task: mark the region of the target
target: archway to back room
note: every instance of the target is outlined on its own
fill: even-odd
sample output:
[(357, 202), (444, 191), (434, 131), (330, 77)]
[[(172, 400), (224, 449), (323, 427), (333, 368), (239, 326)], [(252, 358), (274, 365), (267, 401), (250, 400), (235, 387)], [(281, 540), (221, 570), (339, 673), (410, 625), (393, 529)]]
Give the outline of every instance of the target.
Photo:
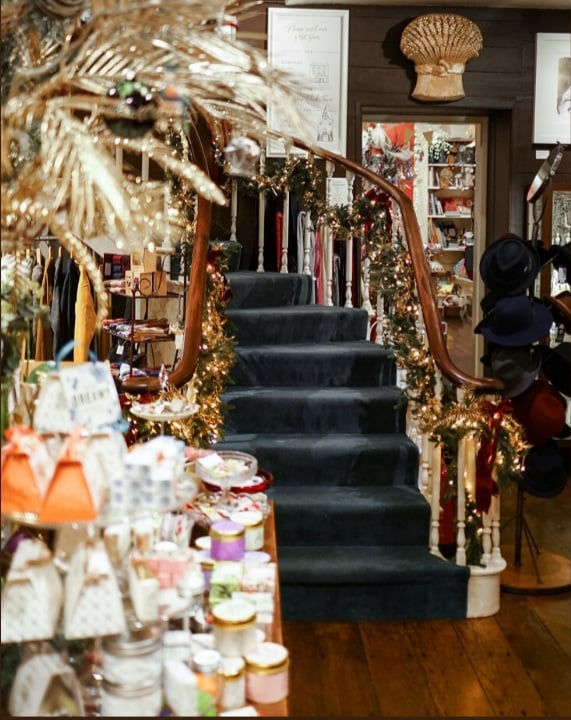
[(481, 337), (472, 331), (481, 318), (480, 304), (484, 291), (478, 272), (479, 257), (487, 245), (485, 236), (488, 121), (483, 117), (428, 117), (389, 115), (370, 112), (362, 116), (362, 163), (394, 182), (412, 199), (431, 269), (431, 277), (446, 332), (449, 352), (456, 365), (470, 374), (482, 376), (483, 368), (480, 358), (484, 351)]

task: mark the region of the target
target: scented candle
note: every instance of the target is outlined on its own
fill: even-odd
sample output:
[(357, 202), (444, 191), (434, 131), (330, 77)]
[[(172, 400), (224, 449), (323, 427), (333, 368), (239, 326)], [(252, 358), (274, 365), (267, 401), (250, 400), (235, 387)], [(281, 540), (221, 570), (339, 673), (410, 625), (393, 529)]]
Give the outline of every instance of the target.
[(246, 669), (246, 696), (249, 701), (262, 704), (268, 704), (277, 702), (286, 698), (289, 692), (289, 654), (287, 649), (278, 643), (264, 642), (259, 645), (257, 649), (245, 655)]
[(245, 550), (245, 529), (244, 525), (228, 520), (221, 520), (212, 524), (210, 531), (211, 544), (210, 555), (213, 560), (239, 561), (244, 558)]
[(240, 600), (226, 600), (218, 603), (212, 610), (213, 630), (216, 648), (223, 657), (240, 657), (254, 650), (258, 644), (256, 629), (256, 608), (251, 602)]
[(256, 510), (246, 510), (236, 513), (231, 516), (231, 520), (245, 526), (245, 551), (254, 551), (261, 550), (264, 546), (264, 518), (262, 513)]

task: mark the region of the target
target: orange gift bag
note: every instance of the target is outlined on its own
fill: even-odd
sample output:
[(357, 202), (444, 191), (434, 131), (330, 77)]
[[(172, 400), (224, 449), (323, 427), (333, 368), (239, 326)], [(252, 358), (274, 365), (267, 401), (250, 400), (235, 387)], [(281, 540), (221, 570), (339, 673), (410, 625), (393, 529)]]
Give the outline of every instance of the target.
[(20, 513), (32, 513), (37, 514), (41, 508), (45, 491), (53, 470), (54, 464), (43, 442), (32, 429), (23, 425), (16, 425), (6, 430), (6, 437), (8, 441), (1, 451), (1, 510), (3, 514)]
[(56, 464), (54, 474), (40, 511), (38, 520), (45, 524), (79, 522), (89, 522), (95, 520), (97, 516), (97, 512), (86, 476), (81, 457), (83, 449), (83, 443), (78, 429), (67, 438)]

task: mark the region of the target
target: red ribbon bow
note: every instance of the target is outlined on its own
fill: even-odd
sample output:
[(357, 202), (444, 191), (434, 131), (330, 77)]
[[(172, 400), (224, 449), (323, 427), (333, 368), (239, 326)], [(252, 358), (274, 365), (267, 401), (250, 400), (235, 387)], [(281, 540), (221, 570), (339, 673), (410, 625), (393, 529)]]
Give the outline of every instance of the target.
[(513, 406), (509, 400), (505, 399), (496, 404), (488, 402), (483, 404), (483, 410), (489, 414), (488, 425), (490, 434), (482, 438), (476, 460), (475, 497), (476, 509), (481, 512), (489, 512), (492, 496), (498, 494), (498, 487), (493, 477), (493, 470), (496, 459), (499, 438), (499, 434), (504, 414), (513, 412)]

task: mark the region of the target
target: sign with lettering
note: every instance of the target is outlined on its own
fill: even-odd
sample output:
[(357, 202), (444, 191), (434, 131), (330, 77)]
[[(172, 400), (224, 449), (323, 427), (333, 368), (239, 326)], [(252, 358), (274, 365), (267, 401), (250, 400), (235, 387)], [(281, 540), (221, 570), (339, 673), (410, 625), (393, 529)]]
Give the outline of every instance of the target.
[[(344, 156), (346, 152), (346, 128), (349, 10), (321, 10), (280, 8), (268, 8), (268, 59), (271, 65), (296, 77), (308, 90), (307, 97), (300, 99), (299, 108), (314, 144)], [(270, 102), (268, 109), (268, 127), (288, 135), (296, 135), (295, 129), (288, 122), (275, 104)], [(267, 145), (267, 155), (276, 157), (285, 155), (284, 141), (269, 139)]]
[(75, 425), (80, 425), (90, 432), (99, 431), (114, 425), (121, 420), (121, 409), (118, 394), (108, 362), (86, 362), (65, 367), (49, 374), (43, 382), (34, 413), (34, 429), (39, 432), (52, 432), (69, 433)]

